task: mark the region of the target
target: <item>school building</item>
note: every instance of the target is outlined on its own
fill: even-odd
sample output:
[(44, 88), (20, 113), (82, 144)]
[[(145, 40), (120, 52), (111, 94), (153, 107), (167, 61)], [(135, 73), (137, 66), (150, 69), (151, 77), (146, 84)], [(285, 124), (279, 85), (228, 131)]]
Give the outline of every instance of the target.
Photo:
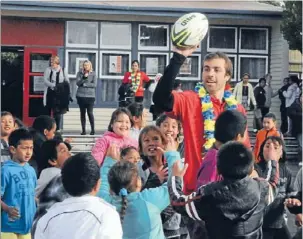
[[(87, 59), (91, 61), (98, 76), (96, 110), (116, 107), (118, 98), (117, 91), (125, 72), (130, 70), (131, 60), (138, 59), (141, 64), (141, 69), (152, 78), (159, 72), (163, 72), (172, 54), (172, 47), (170, 39), (170, 33), (173, 23), (182, 15), (189, 12), (202, 12), (208, 17), (210, 26), (208, 34), (202, 42), (200, 48), (193, 54), (182, 68), (178, 78), (183, 81), (183, 89), (194, 89), (194, 85), (201, 79), (201, 63), (205, 54), (214, 51), (222, 51), (228, 54), (234, 65), (232, 82), (239, 81), (243, 73), (249, 72), (252, 82), (257, 82), (259, 78), (269, 72), (273, 77), (272, 85), (275, 91), (281, 86), (283, 78), (289, 74), (289, 61), (288, 46), (280, 31), (280, 25), (282, 17), (282, 9), (274, 6), (253, 1), (232, 2), (228, 1), (205, 1), (201, 0), (192, 2), (176, 1), (84, 1), (80, 2), (60, 1), (2, 1), (1, 5), (2, 97), (2, 107), (10, 109), (28, 124), (37, 116), (44, 112), (42, 103), (43, 73), (49, 62), (50, 56), (56, 54), (60, 56), (62, 66), (66, 68), (75, 94), (75, 77), (83, 60)], [(272, 110), (279, 117), (279, 98), (274, 98)], [(78, 104), (74, 103), (70, 106), (76, 108)]]

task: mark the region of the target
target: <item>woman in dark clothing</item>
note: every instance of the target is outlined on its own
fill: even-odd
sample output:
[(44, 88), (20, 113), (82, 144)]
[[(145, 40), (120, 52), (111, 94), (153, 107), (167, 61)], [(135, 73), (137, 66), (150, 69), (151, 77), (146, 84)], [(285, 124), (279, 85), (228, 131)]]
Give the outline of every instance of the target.
[(270, 168), (268, 164), (269, 163), (271, 156), (268, 150), (273, 148), (276, 153), (281, 155), (279, 162), (279, 174), (280, 176), (277, 187), (278, 187), (278, 193), (273, 203), (266, 208), (263, 225), (263, 239), (290, 239), (291, 236), (286, 224), (285, 217), (286, 214), (284, 204), (285, 199), (289, 197), (290, 194), (294, 194), (295, 190), (293, 189), (292, 176), (290, 171), (287, 167), (285, 163), (286, 159), (286, 153), (284, 149), (284, 145), (283, 140), (279, 137), (273, 136), (269, 136), (264, 142), (261, 147), (259, 156), (261, 160), (258, 164), (255, 165), (255, 169), (260, 177), (267, 179)]
[(90, 61), (87, 60), (83, 62), (83, 70), (78, 72), (76, 78), (77, 85), (78, 87), (76, 95), (77, 101), (80, 108), (80, 117), (81, 121), (82, 131), (81, 135), (85, 135), (86, 133), (86, 110), (87, 112), (91, 127), (91, 130), (90, 135), (94, 135), (95, 133), (95, 128), (93, 110), (96, 95), (97, 79), (95, 72), (93, 72), (92, 65)]
[(281, 102), (280, 108), (281, 118), (281, 125), (280, 129), (283, 134), (287, 132), (288, 132), (288, 124), (287, 113), (285, 103), (285, 98), (283, 94), (283, 91), (287, 91), (287, 90), (289, 86), (289, 79), (287, 76), (283, 81), (283, 86), (276, 92), (271, 96), (274, 97), (278, 95)]

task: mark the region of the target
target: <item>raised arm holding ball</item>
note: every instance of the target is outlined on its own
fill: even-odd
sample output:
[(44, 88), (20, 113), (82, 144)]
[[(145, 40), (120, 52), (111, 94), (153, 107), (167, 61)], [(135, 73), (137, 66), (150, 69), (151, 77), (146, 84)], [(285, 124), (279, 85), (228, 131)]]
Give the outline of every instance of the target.
[[(167, 112), (170, 116), (181, 120), (184, 132), (185, 148), (185, 160), (189, 166), (184, 178), (184, 192), (188, 194), (194, 191), (196, 184), (197, 172), (200, 166), (204, 154), (212, 147), (215, 141), (214, 136), (214, 130), (215, 120), (219, 114), (226, 110), (236, 109), (246, 115), (245, 110), (241, 104), (237, 102), (231, 92), (227, 82), (231, 79), (232, 73), (232, 64), (228, 56), (220, 52), (210, 53), (205, 56), (203, 64), (202, 77), (202, 81), (197, 84), (194, 91), (174, 92), (173, 89), (174, 82), (186, 57), (190, 56), (197, 48), (201, 41), (205, 37), (208, 27), (208, 22), (206, 18), (203, 14), (192, 13), (181, 17), (175, 24), (172, 33), (173, 43), (176, 47), (172, 58), (156, 88), (153, 97), (155, 106)], [(173, 36), (178, 32), (184, 32), (189, 35), (182, 41), (183, 37)], [(245, 144), (250, 147), (249, 137), (246, 130), (245, 137)], [(175, 31), (177, 27), (183, 26), (184, 30)], [(186, 41), (194, 43), (193, 45), (185, 44)], [(196, 35), (198, 30), (201, 35)], [(191, 39), (192, 36), (197, 40)], [(204, 29), (200, 30), (203, 25)], [(199, 16), (193, 17), (195, 15)]]

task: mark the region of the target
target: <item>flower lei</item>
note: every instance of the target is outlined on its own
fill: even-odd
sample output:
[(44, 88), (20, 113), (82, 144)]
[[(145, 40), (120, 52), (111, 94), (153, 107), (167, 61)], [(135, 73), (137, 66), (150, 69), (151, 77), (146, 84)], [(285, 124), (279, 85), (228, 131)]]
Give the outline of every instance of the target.
[[(202, 113), (204, 120), (204, 134), (205, 142), (203, 146), (203, 152), (207, 152), (213, 145), (215, 141), (216, 141), (214, 137), (215, 125), (215, 117), (213, 108), (213, 104), (210, 96), (203, 84), (204, 83), (197, 83), (196, 88), (195, 86), (195, 91), (199, 96), (201, 101), (201, 105)], [(229, 90), (225, 90), (224, 92), (224, 96), (223, 97), (226, 103), (226, 109), (229, 110), (233, 110), (237, 108), (238, 103), (235, 98)]]
[(141, 74), (138, 70), (137, 73), (137, 75), (135, 72), (131, 72), (132, 89), (132, 91), (136, 93), (138, 89), (140, 84)]

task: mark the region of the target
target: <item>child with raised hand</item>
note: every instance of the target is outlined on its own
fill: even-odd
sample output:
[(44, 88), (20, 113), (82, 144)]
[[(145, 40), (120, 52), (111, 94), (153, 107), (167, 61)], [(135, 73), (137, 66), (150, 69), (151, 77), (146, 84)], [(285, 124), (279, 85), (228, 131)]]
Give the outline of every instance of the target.
[(31, 228), (36, 210), (35, 197), (35, 189), (37, 181), (36, 174), (33, 168), (28, 163), (32, 156), (33, 152), (33, 138), (30, 132), (26, 129), (19, 129), (12, 132), (9, 137), (9, 147), (12, 158), (4, 163), (1, 169), (1, 238), (5, 239), (18, 238), (31, 238), (29, 233)]
[(243, 114), (235, 110), (229, 110), (221, 113), (218, 117), (215, 123), (215, 131), (214, 135), (216, 140), (213, 146), (206, 154), (197, 175), (197, 189), (203, 185), (207, 184), (211, 182), (219, 181), (221, 178), (218, 173), (217, 168), (217, 154), (222, 145), (230, 141), (243, 142), (245, 133), (247, 126), (247, 120)]
[[(108, 151), (107, 156), (101, 169), (101, 177), (102, 183), (98, 195), (116, 207), (121, 217), (123, 232), (123, 238), (161, 239), (165, 239), (163, 231), (162, 222), (160, 214), (170, 203), (168, 193), (167, 184), (165, 183), (158, 187), (142, 190), (142, 185), (137, 166), (132, 163), (124, 161), (119, 162), (120, 156), (119, 148), (116, 146), (111, 146)], [(175, 162), (176, 158), (180, 158), (179, 153), (175, 151), (174, 140), (169, 136), (166, 148), (166, 152), (160, 147), (155, 145), (156, 148), (164, 154), (170, 167)]]
[(13, 116), (10, 112), (4, 111), (2, 111), (1, 114), (1, 164), (5, 162), (6, 161), (11, 159), (11, 156), (9, 150), (8, 140), (9, 136), (15, 129), (15, 121)]
[(295, 194), (295, 190), (293, 187), (292, 176), (291, 172), (285, 163), (286, 161), (286, 153), (284, 149), (284, 145), (283, 141), (280, 137), (274, 136), (269, 136), (263, 143), (260, 148), (259, 163), (255, 165), (255, 169), (259, 176), (263, 178), (268, 180), (268, 175), (270, 175), (271, 165), (271, 160), (277, 161), (279, 165), (279, 180), (277, 185), (278, 193), (275, 199), (271, 205), (267, 209), (263, 221), (263, 239), (272, 239), (277, 238), (290, 239), (291, 237), (290, 233), (286, 224), (285, 219), (286, 212), (284, 206), (284, 202), (286, 198), (290, 196)]
[(260, 159), (259, 157), (260, 149), (260, 148), (262, 144), (266, 139), (266, 138), (270, 136), (274, 136), (281, 137), (283, 140), (283, 136), (282, 133), (277, 130), (276, 125), (276, 117), (273, 113), (269, 113), (265, 115), (263, 119), (263, 129), (259, 130), (256, 136), (256, 139), (254, 149), (254, 155), (257, 163)]
[(276, 188), (279, 178), (279, 171), (277, 161), (271, 160), (272, 169), (269, 174), (269, 181), (259, 178), (252, 178), (249, 176), (253, 170), (254, 162), (252, 152), (244, 144), (237, 142), (228, 142), (222, 146), (218, 152), (217, 166), (218, 172), (222, 177), (222, 181), (210, 183), (201, 187), (195, 192), (189, 195), (185, 196), (182, 190), (182, 178), (187, 170), (180, 169), (177, 163), (173, 164), (172, 175), (169, 179), (168, 184), (171, 202), (175, 210), (183, 215), (187, 215), (193, 219), (199, 221), (204, 220), (208, 233), (209, 239), (234, 239), (245, 238), (249, 239), (258, 238), (262, 238), (262, 224), (264, 213), (266, 206), (272, 203), (277, 192)]
[(129, 111), (125, 108), (117, 108), (112, 114), (110, 122), (108, 127), (108, 131), (103, 134), (99, 139), (97, 139), (95, 144), (92, 149), (92, 155), (97, 161), (99, 165), (102, 165), (107, 151), (110, 145), (113, 144), (117, 145), (121, 149), (128, 146), (134, 146), (136, 149), (138, 146), (138, 141), (133, 139), (129, 137), (130, 129), (132, 125), (132, 117)]
[(170, 135), (175, 139), (176, 143), (176, 150), (180, 153), (182, 159), (184, 156), (184, 145), (183, 141), (180, 136), (181, 134), (181, 124), (178, 120), (171, 118), (167, 115), (164, 113), (163, 112), (156, 120), (156, 126), (158, 126), (163, 134), (167, 136), (168, 135)]

